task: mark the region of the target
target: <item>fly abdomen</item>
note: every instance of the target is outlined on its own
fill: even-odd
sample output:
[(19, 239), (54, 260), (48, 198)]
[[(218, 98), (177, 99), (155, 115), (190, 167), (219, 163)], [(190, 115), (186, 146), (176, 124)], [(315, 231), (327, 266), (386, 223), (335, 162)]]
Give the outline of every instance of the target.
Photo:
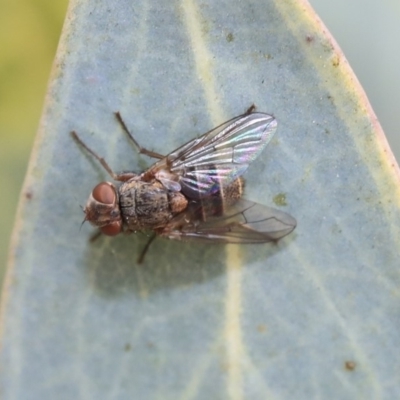
[(229, 185), (220, 185), (217, 192), (216, 191), (213, 195), (201, 200), (202, 207), (200, 209), (202, 214), (198, 216), (202, 221), (206, 221), (210, 217), (222, 216), (228, 208), (235, 204), (238, 200), (242, 197), (244, 189), (244, 179), (240, 177), (231, 182)]

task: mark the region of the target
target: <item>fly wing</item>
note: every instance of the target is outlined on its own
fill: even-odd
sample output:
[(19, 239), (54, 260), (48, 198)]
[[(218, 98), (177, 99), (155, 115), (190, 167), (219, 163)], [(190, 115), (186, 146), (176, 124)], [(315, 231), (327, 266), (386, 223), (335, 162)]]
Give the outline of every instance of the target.
[(161, 235), (173, 239), (207, 241), (229, 243), (264, 243), (278, 240), (292, 232), (296, 226), (296, 220), (288, 214), (278, 210), (262, 205), (242, 199), (237, 202), (221, 215), (213, 207), (208, 201), (212, 201), (212, 199), (208, 199), (202, 205), (194, 203), (190, 204), (186, 212), (180, 214), (172, 220), (163, 231)]
[(268, 114), (256, 112), (239, 116), (221, 125), (200, 137), (193, 140), (182, 146), (154, 165), (153, 169), (168, 169), (173, 175), (178, 177), (182, 192), (190, 198), (195, 199), (209, 196), (218, 191), (221, 185), (227, 185), (243, 174), (250, 164), (261, 152), (268, 143), (276, 130), (277, 123), (275, 118)]

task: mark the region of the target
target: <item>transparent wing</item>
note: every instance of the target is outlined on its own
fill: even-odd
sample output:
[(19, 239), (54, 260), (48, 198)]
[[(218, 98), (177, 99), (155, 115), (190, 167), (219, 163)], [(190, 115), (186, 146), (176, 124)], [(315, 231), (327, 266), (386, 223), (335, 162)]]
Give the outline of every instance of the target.
[(241, 199), (222, 214), (212, 206), (212, 199), (208, 199), (202, 205), (194, 203), (190, 204), (188, 210), (174, 218), (160, 234), (173, 239), (206, 241), (230, 243), (264, 243), (272, 241), (276, 241), (292, 232), (296, 226), (296, 220), (288, 214), (272, 208), (242, 199)]
[(261, 152), (268, 143), (276, 130), (277, 123), (274, 117), (268, 114), (256, 112), (239, 116), (223, 124), (200, 137), (189, 142), (171, 153), (165, 158), (154, 164), (150, 171), (167, 170), (173, 175), (177, 177), (183, 193), (193, 199), (205, 197), (217, 192), (221, 185), (227, 185), (245, 172), (249, 165)]

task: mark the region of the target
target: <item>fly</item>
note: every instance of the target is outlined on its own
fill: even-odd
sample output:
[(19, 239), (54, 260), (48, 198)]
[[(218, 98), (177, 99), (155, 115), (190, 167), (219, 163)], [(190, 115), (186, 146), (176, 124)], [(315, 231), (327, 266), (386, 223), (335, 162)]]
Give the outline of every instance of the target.
[(102, 234), (113, 236), (123, 232), (154, 231), (137, 261), (141, 263), (147, 250), (156, 235), (173, 239), (228, 243), (264, 243), (278, 240), (293, 231), (296, 226), (296, 220), (286, 213), (242, 198), (244, 180), (241, 176), (267, 145), (276, 130), (277, 124), (276, 119), (268, 114), (254, 111), (254, 105), (247, 112), (224, 123), (201, 136), (192, 140), (165, 156), (141, 147), (132, 135), (118, 112), (115, 116), (140, 153), (159, 160), (139, 175), (133, 172), (114, 173), (105, 160), (88, 147), (79, 137), (76, 132), (70, 132), (75, 140), (100, 163), (113, 179), (121, 183), (117, 185), (110, 182), (100, 182), (92, 191), (84, 209), (85, 219), (98, 228)]

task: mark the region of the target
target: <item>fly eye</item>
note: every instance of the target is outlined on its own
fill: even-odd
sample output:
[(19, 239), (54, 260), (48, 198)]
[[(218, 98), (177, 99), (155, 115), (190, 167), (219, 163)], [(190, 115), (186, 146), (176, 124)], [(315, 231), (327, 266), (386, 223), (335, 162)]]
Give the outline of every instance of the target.
[(100, 228), (100, 231), (105, 235), (110, 236), (114, 236), (120, 233), (122, 229), (122, 223), (121, 221), (117, 221), (109, 224), (105, 226)]
[(92, 192), (92, 195), (95, 200), (103, 204), (114, 204), (116, 197), (114, 189), (108, 183), (104, 182), (102, 182), (95, 187)]

